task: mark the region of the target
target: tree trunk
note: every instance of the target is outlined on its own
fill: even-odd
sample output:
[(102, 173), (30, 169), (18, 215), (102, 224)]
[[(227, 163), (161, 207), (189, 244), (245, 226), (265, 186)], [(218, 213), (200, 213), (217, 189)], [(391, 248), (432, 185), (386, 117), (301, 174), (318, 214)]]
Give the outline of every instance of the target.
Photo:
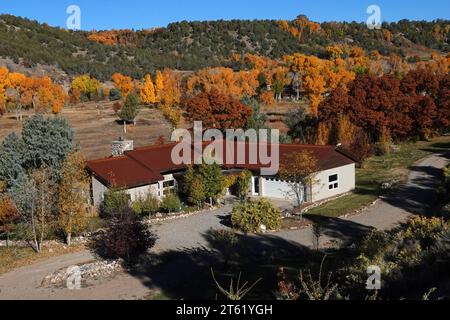
[(6, 247), (9, 248), (9, 232), (7, 232), (6, 235)]
[(126, 121), (123, 121), (124, 125), (124, 132), (126, 135), (127, 131), (127, 125)]
[(66, 242), (69, 247), (71, 246), (71, 242), (72, 234), (70, 233), (68, 233), (66, 237)]

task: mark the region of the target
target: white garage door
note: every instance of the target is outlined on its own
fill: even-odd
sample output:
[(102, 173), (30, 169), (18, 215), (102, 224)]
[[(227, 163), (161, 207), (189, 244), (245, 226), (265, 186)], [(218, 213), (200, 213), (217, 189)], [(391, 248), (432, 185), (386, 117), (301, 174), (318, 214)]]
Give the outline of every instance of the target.
[(273, 179), (265, 179), (264, 177), (263, 182), (263, 195), (264, 197), (281, 199), (289, 199), (293, 197), (291, 195), (290, 198), (287, 194), (290, 190), (288, 186), (285, 182), (279, 180)]

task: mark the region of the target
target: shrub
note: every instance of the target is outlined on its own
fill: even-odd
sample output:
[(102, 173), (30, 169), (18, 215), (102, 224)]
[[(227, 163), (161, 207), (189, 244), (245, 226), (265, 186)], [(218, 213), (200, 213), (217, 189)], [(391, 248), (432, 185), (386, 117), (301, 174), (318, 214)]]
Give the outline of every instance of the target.
[(114, 88), (110, 90), (109, 95), (109, 99), (112, 101), (116, 101), (121, 99), (122, 98), (121, 94), (119, 90), (115, 88)]
[(281, 212), (276, 208), (266, 199), (261, 199), (257, 201), (249, 201), (235, 205), (232, 212), (232, 223), (233, 227), (247, 233), (252, 232), (258, 232), (263, 224), (269, 230), (277, 230), (281, 228)]
[(144, 253), (155, 244), (157, 237), (150, 231), (148, 227), (141, 222), (137, 216), (132, 213), (130, 209), (126, 209), (125, 211), (115, 212), (114, 217), (108, 222), (105, 231), (95, 237), (94, 238), (91, 243), (91, 249), (97, 254), (104, 258), (109, 258), (114, 259), (121, 258), (128, 262), (134, 262), (139, 255)]
[(102, 213), (107, 214), (105, 215), (111, 216), (118, 212), (121, 212), (129, 208), (129, 195), (125, 191), (119, 190), (108, 190), (105, 194), (102, 209)]
[(162, 111), (165, 118), (175, 127), (179, 125), (181, 121), (182, 113), (179, 109), (163, 105), (161, 108)]
[(234, 247), (238, 244), (239, 240), (238, 236), (235, 232), (231, 230), (223, 229), (216, 230), (212, 229), (209, 233), (210, 237), (210, 242), (214, 244), (214, 246), (224, 250), (229, 249)]
[(245, 200), (249, 193), (250, 189), (252, 174), (249, 170), (244, 170), (237, 176), (235, 185), (236, 191), (237, 196), (242, 200)]
[(157, 197), (150, 193), (148, 193), (145, 197), (141, 197), (134, 201), (131, 206), (133, 210), (134, 213), (138, 215), (150, 215), (154, 214), (159, 210), (160, 204), (160, 203)]
[(182, 204), (178, 196), (172, 193), (170, 193), (163, 198), (161, 205), (161, 207), (165, 212), (170, 213), (175, 212), (179, 212), (182, 206)]
[(435, 242), (437, 238), (441, 236), (443, 232), (449, 229), (448, 224), (441, 218), (431, 217), (433, 218), (419, 217), (414, 217), (408, 224), (406, 229), (401, 236), (410, 239), (415, 239), (421, 243), (422, 247), (427, 248)]

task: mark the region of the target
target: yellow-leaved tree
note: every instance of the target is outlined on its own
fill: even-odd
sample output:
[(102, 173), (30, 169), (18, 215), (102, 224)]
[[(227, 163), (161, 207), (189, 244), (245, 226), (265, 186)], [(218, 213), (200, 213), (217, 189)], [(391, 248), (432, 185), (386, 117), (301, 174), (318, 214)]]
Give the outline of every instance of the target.
[(68, 156), (61, 169), (61, 182), (58, 189), (58, 207), (59, 211), (58, 222), (65, 235), (67, 243), (70, 247), (71, 243), (72, 235), (82, 231), (86, 225), (88, 217), (88, 205), (87, 201), (89, 192), (89, 182), (87, 174), (85, 171), (85, 162), (80, 152), (73, 152)]
[(144, 81), (140, 88), (140, 96), (141, 100), (143, 103), (148, 105), (156, 103), (156, 100), (155, 87), (152, 80), (151, 75), (147, 74), (144, 79)]
[(101, 87), (100, 82), (96, 79), (88, 75), (82, 75), (74, 78), (72, 82), (71, 89), (79, 91), (82, 94), (89, 100), (96, 95), (98, 95)]
[(156, 98), (157, 102), (160, 102), (161, 100), (161, 96), (163, 95), (164, 87), (164, 77), (161, 71), (158, 70), (156, 73), (155, 80), (155, 86)]

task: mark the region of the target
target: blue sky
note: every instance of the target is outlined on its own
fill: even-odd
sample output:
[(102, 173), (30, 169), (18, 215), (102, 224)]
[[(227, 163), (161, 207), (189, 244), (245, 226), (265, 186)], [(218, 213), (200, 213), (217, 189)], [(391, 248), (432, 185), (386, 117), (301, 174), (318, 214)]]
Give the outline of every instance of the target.
[(444, 0), (300, 0), (125, 0), (0, 0), (0, 13), (7, 13), (25, 17), (47, 23), (53, 26), (65, 27), (67, 18), (66, 9), (69, 5), (75, 4), (81, 8), (81, 26), (83, 30), (122, 28), (129, 28), (140, 29), (158, 26), (165, 26), (169, 23), (184, 20), (250, 19), (284, 19), (291, 20), (299, 14), (305, 14), (315, 21), (366, 21), (368, 17), (366, 10), (369, 5), (376, 4), (382, 9), (382, 21), (397, 21), (404, 18), (415, 20), (432, 20), (437, 18), (450, 19), (450, 0)]

